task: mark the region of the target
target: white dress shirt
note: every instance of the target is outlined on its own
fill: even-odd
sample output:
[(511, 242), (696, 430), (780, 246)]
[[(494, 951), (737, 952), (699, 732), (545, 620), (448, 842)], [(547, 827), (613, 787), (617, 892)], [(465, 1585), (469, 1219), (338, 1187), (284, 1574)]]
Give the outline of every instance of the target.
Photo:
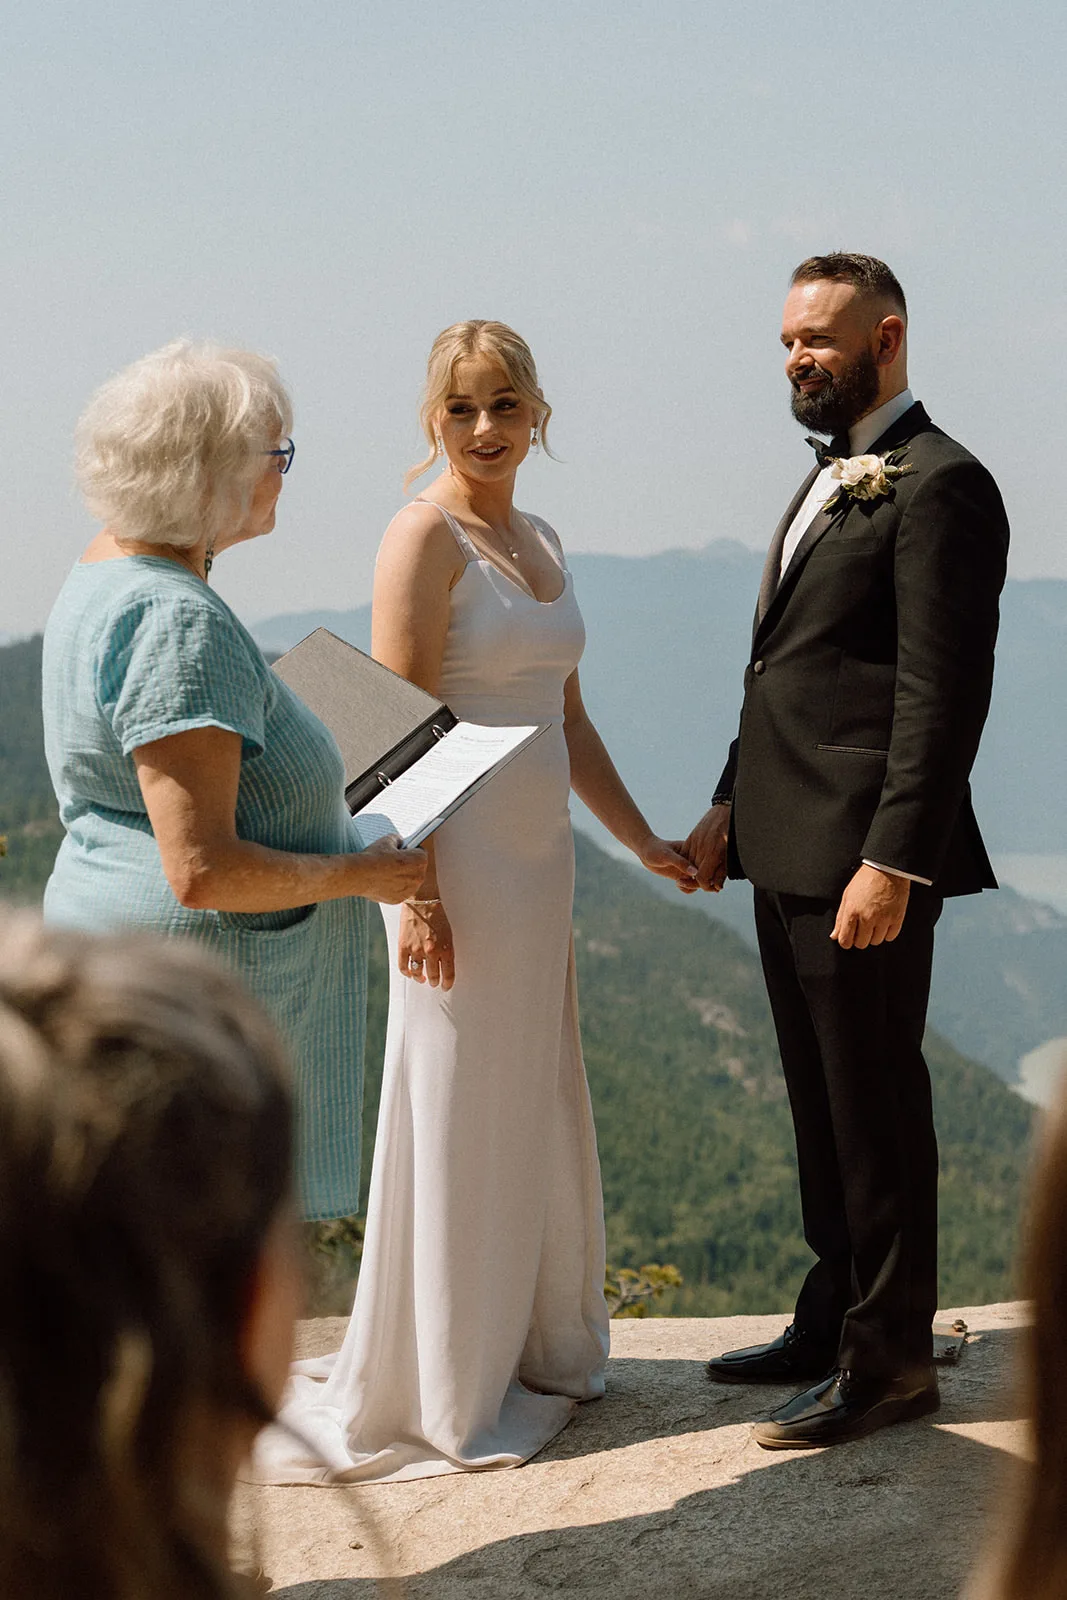
[[(839, 486), (839, 481), (831, 476), (831, 467), (827, 466), (820, 471), (798, 509), (784, 541), (779, 578), (779, 582), (787, 569), (801, 539), (815, 517)], [(861, 419), (849, 431), (849, 449), (852, 456), (863, 455), (915, 402), (911, 390), (907, 388), (898, 395)], [(930, 886), (931, 880), (864, 858), (864, 864), (890, 874)]]
[[(785, 573), (803, 535), (817, 514), (840, 486), (839, 481), (831, 476), (831, 465), (821, 470), (798, 509), (784, 541), (779, 578)], [(916, 402), (909, 388), (861, 419), (849, 431), (849, 449), (852, 456), (865, 455), (873, 443), (895, 423)]]

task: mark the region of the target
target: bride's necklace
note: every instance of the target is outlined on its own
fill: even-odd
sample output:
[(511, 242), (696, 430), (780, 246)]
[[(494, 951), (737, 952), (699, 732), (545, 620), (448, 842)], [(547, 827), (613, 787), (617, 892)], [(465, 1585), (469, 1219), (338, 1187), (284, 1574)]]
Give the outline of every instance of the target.
[(489, 530), (493, 536), (494, 542), (499, 541), (503, 546), (503, 550), (513, 562), (517, 562), (519, 553), (515, 545), (516, 541), (514, 533), (509, 529), (505, 532), (491, 526)]
[[(486, 521), (485, 525), (491, 537), (489, 542), (498, 549), (498, 553), (503, 545), (503, 551), (511, 561), (517, 563), (519, 554), (516, 544), (516, 536), (509, 526), (505, 533)], [(450, 462), (448, 470), (451, 476), (456, 477), (455, 471)], [(466, 508), (469, 515), (473, 515), (473, 509), (468, 504)]]

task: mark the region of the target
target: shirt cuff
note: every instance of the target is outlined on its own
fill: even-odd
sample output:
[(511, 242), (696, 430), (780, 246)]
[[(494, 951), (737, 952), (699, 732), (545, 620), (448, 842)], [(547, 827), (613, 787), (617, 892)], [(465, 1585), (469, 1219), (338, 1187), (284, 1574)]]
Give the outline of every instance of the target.
[(930, 887), (934, 881), (917, 875), (864, 858), (863, 864), (890, 875), (902, 878)]

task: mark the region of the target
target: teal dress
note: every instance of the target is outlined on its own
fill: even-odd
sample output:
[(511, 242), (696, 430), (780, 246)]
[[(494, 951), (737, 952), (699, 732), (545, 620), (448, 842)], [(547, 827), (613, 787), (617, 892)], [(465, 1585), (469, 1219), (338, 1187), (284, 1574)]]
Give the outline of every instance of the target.
[(367, 903), (352, 897), (286, 911), (249, 914), (190, 909), (179, 904), (166, 880), (136, 774), (133, 752), (144, 744), (192, 729), (217, 726), (239, 734), (243, 743), (235, 823), (238, 837), (283, 851), (342, 854), (362, 848), (343, 798), (343, 762), (332, 735), (268, 667), (256, 643), (224, 601), (193, 574), (163, 557), (136, 556), (73, 567), (48, 621), (43, 647), (43, 702), (46, 754), (66, 834), (44, 895), (47, 921), (98, 932), (142, 927), (198, 940), (233, 967), (272, 1014), (288, 1043), (295, 1072), (298, 1114), (298, 1180), (305, 1215), (319, 1219), (355, 1213), (358, 1206), (366, 983)]

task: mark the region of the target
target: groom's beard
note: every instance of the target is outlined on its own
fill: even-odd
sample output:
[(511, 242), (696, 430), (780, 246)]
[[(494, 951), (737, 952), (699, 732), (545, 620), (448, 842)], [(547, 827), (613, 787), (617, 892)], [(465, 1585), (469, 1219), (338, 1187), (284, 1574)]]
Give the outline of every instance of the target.
[(816, 364), (814, 371), (828, 380), (813, 394), (803, 394), (794, 387), (791, 403), (792, 415), (801, 425), (818, 433), (830, 435), (846, 433), (859, 419), (873, 409), (879, 393), (879, 375), (877, 363), (870, 351), (864, 351), (834, 379)]

